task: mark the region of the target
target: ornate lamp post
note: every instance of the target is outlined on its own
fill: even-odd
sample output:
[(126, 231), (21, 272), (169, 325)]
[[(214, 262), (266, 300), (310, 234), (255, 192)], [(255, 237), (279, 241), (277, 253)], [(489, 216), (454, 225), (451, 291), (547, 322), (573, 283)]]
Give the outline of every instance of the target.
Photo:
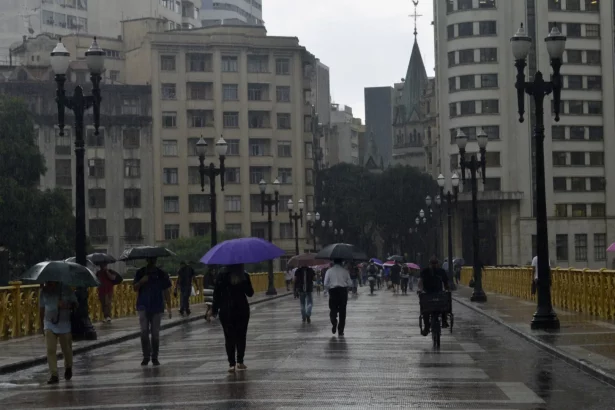
[[(90, 79), (92, 83), (92, 95), (85, 96), (81, 86), (76, 87), (72, 97), (66, 95), (65, 90), (66, 75), (70, 62), (70, 53), (60, 41), (51, 53), (51, 67), (55, 74), (55, 79), (57, 86), (56, 99), (58, 114), (59, 135), (64, 136), (65, 118), (65, 108), (70, 109), (74, 113), (76, 172), (75, 190), (76, 202), (75, 254), (77, 263), (86, 266), (86, 216), (84, 170), (85, 163), (84, 118), (86, 111), (92, 108), (95, 131), (95, 135), (99, 135), (101, 94), (100, 90), (101, 74), (104, 68), (105, 52), (99, 46), (96, 37), (85, 54), (87, 65), (91, 74)], [(72, 333), (76, 339), (97, 340), (97, 335), (89, 317), (88, 304), (88, 291), (84, 288), (77, 288), (76, 295), (79, 306), (72, 322)]]
[(515, 86), (517, 90), (519, 121), (524, 122), (524, 92), (533, 97), (535, 105), (535, 119), (534, 136), (536, 144), (535, 158), (536, 164), (536, 218), (538, 279), (537, 288), (537, 309), (533, 316), (531, 324), (531, 329), (558, 329), (561, 325), (552, 307), (551, 294), (551, 279), (549, 261), (547, 214), (546, 204), (545, 172), (544, 157), (544, 109), (543, 105), (545, 96), (553, 93), (553, 99), (555, 115), (555, 122), (559, 121), (562, 81), (560, 70), (562, 63), (562, 56), (565, 49), (566, 37), (562, 35), (557, 27), (553, 27), (549, 35), (545, 39), (553, 70), (551, 81), (544, 81), (542, 72), (537, 71), (532, 82), (525, 82), (525, 75), (526, 59), (531, 45), (532, 39), (526, 35), (522, 25), (511, 39), (512, 52), (516, 62), (517, 73)]
[[(268, 239), (271, 243), (273, 241), (272, 224), (272, 210), (275, 209), (275, 215), (278, 216), (279, 191), (278, 191), (280, 183), (277, 178), (273, 181), (274, 191), (273, 198), (271, 193), (266, 193), (268, 183), (262, 179), (259, 183), (259, 187), (261, 192), (261, 208), (263, 216), (267, 206), (268, 214)], [(265, 295), (276, 295), (277, 293), (274, 283), (273, 262), (271, 259), (268, 263), (268, 289)]]
[(316, 227), (320, 219), (320, 215), (318, 212), (314, 215), (308, 212), (306, 216), (307, 223), (308, 229), (308, 242), (311, 235), (313, 246), (314, 244), (314, 251), (316, 251)]
[(433, 223), (432, 227), (434, 231), (434, 253), (437, 257), (439, 250), (439, 242), (438, 238), (442, 223), (441, 217), (441, 213), (436, 210), (438, 214), (438, 219), (434, 218), (434, 208), (432, 208), (432, 203), (434, 203), (439, 207), (441, 203), (441, 200), (439, 195), (436, 196), (432, 202), (431, 196), (428, 195), (425, 200), (427, 206), (429, 210), (429, 221)]
[[(454, 277), (453, 272), (453, 248), (452, 225), (452, 212), (456, 205), (458, 197), (459, 176), (455, 173), (450, 180), (453, 188), (453, 193), (450, 190), (445, 193), (444, 189), (445, 183), (445, 177), (441, 174), (437, 177), (437, 182), (440, 188), (440, 196), (444, 198), (443, 204), (446, 203), (447, 211), (447, 218), (448, 262), (448, 272), (449, 280)], [(454, 279), (453, 284), (454, 286)]]
[(425, 252), (419, 252), (419, 259), (421, 255), (425, 256), (428, 251), (428, 247), (424, 240), (422, 239), (421, 235), (421, 231), (425, 231), (423, 230), (425, 229), (420, 226), (425, 226), (427, 222), (427, 218), (425, 217), (425, 213), (423, 209), (421, 209), (419, 213), (419, 217), (415, 218), (415, 222), (416, 226), (415, 231), (417, 234), (417, 236), (423, 244), (422, 250)]
[(322, 232), (323, 244), (323, 246), (325, 241), (326, 243), (325, 237), (328, 236), (326, 232), (327, 232), (327, 227), (330, 229), (334, 228), (333, 227), (333, 221), (331, 220), (327, 223), (324, 219), (321, 223)]
[(215, 145), (215, 150), (219, 157), (220, 163), (220, 167), (217, 169), (212, 161), (207, 167), (205, 164), (205, 158), (207, 151), (207, 142), (201, 137), (196, 145), (200, 163), (199, 170), (200, 175), (202, 192), (204, 192), (205, 182), (205, 176), (209, 177), (210, 191), (211, 235), (211, 247), (214, 247), (217, 243), (217, 223), (216, 214), (217, 210), (216, 205), (216, 183), (215, 185), (216, 176), (220, 176), (221, 191), (224, 191), (225, 157), (227, 152), (228, 146), (225, 140), (221, 137)]
[(484, 184), (486, 180), (486, 149), (488, 137), (481, 128), (477, 135), (477, 140), (481, 157), (479, 161), (476, 155), (472, 154), (470, 160), (466, 160), (465, 156), (468, 139), (466, 135), (459, 129), (456, 140), (459, 150), (460, 164), (463, 182), (465, 183), (466, 179), (466, 170), (470, 171), (472, 190), (472, 209), (473, 241), (473, 260), (474, 290), (470, 301), (481, 302), (486, 302), (487, 298), (482, 286), (482, 263), (480, 262), (479, 243), (479, 230), (477, 201), (478, 183), (477, 174), (480, 170)]
[(289, 212), (289, 218), (292, 224), (294, 222), (295, 249), (296, 255), (299, 255), (299, 239), (298, 222), (301, 221), (301, 227), (303, 227), (303, 216), (304, 202), (301, 198), (298, 203), (299, 205), (299, 213), (292, 213), (294, 206), (292, 199), (289, 199), (287, 205)]

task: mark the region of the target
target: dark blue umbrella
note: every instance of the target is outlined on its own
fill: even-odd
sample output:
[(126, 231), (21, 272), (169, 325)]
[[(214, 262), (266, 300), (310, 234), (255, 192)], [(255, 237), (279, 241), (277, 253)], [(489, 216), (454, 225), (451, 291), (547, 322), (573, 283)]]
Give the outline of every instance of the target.
[(376, 258), (372, 258), (368, 261), (370, 262), (374, 262), (373, 263), (378, 265), (382, 265), (383, 263), (382, 261)]
[(212, 265), (224, 265), (241, 264), (256, 263), (277, 258), (285, 254), (283, 250), (269, 242), (259, 238), (247, 237), (249, 238), (243, 238), (228, 240), (217, 245), (208, 251), (200, 260), (203, 264)]

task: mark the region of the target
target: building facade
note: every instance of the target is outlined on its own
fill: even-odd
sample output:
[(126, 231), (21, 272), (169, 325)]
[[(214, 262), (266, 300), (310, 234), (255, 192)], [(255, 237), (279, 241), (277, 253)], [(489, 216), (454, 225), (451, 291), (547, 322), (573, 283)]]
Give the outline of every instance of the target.
[(262, 0), (201, 0), (200, 9), (200, 19), (203, 26), (220, 24), (226, 21), (238, 21), (253, 25), (264, 25), (262, 14)]
[(330, 114), (331, 122), (331, 134), (328, 146), (328, 158), (327, 163), (331, 166), (341, 163), (347, 163), (359, 165), (359, 135), (364, 132), (361, 118), (353, 118), (352, 108), (348, 106), (341, 106), (338, 104), (331, 104), (331, 110)]
[[(439, 113), (441, 172), (448, 177), (459, 168), (455, 137), (459, 128), (470, 137), (468, 152), (478, 151), (475, 141), (476, 134), (481, 128), (488, 134), (486, 184), (479, 183), (481, 254), (484, 262), (491, 264), (526, 264), (535, 256), (535, 181), (534, 144), (532, 138), (534, 108), (526, 95), (526, 122), (518, 123), (516, 92), (514, 86), (516, 73), (509, 40), (523, 22), (534, 42), (529, 55), (527, 74), (531, 79), (538, 69), (548, 75), (551, 70), (544, 40), (555, 23), (568, 38), (562, 66), (563, 81), (561, 119), (557, 124), (547, 104), (545, 108), (545, 154), (550, 256), (553, 266), (611, 267), (613, 262), (606, 252), (607, 246), (615, 240), (615, 226), (611, 217), (615, 212), (615, 188), (606, 182), (607, 175), (613, 175), (613, 165), (605, 160), (615, 148), (614, 142), (604, 136), (615, 132), (613, 65), (613, 2), (591, 0), (526, 0), (515, 2), (497, 0), (449, 0), (434, 2), (436, 37), (436, 68)], [(469, 193), (461, 194), (456, 229), (456, 253), (462, 253), (466, 261), (471, 261), (470, 220)]]
[(383, 87), (369, 87), (364, 89), (365, 113), (365, 140), (367, 147), (363, 161), (363, 165), (371, 169), (383, 169), (391, 163), (392, 157), (393, 135), (393, 119), (394, 91), (393, 87), (387, 86)]

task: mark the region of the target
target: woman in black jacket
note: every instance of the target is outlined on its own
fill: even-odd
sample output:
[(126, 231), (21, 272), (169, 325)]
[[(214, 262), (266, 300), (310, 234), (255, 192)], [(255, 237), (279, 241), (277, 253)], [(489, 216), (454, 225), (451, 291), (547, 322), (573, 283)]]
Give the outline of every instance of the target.
[(245, 272), (243, 264), (237, 264), (223, 268), (218, 275), (215, 286), (213, 298), (212, 312), (214, 316), (218, 315), (224, 332), (226, 349), (229, 363), (229, 373), (238, 370), (246, 370), (247, 368), (244, 364), (247, 331), (250, 314), (250, 310), (247, 297), (252, 297), (254, 293), (249, 274)]

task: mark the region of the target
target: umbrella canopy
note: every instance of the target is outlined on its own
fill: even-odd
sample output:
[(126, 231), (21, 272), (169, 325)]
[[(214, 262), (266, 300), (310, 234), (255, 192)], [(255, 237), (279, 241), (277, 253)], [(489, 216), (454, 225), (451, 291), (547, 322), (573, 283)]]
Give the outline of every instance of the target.
[(395, 261), (391, 261), (393, 260), (385, 262), (384, 261), (383, 266), (388, 267), (395, 265)]
[(116, 259), (112, 256), (108, 254), (104, 253), (93, 253), (86, 256), (95, 265), (111, 264), (116, 262)]
[(248, 237), (229, 240), (223, 242), (210, 249), (199, 261), (209, 265), (226, 265), (239, 264), (256, 263), (277, 258), (285, 254), (283, 250), (269, 242), (259, 238)]
[(357, 249), (354, 245), (341, 243), (335, 243), (337, 244), (332, 244), (325, 247), (315, 256), (319, 259), (327, 259), (334, 260), (332, 259), (355, 260), (361, 261), (364, 260), (368, 260), (368, 257), (361, 251)]
[(293, 257), (289, 260), (287, 265), (288, 267), (309, 266), (322, 265), (327, 263), (327, 260), (316, 259), (316, 254), (312, 253), (302, 253), (304, 254), (297, 255)]
[(387, 261), (395, 261), (402, 262), (404, 261), (404, 257), (400, 255), (393, 255), (389, 257), (388, 256)]
[(612, 243), (607, 249), (608, 252), (615, 252), (615, 243)]
[(380, 267), (383, 263), (382, 261), (376, 258), (372, 258), (368, 261), (371, 262), (375, 263), (373, 264), (380, 265)]
[(462, 258), (455, 258), (453, 259), (453, 263), (454, 265), (458, 265), (462, 266), (465, 265), (465, 260)]
[(53, 282), (60, 282), (68, 286), (81, 287), (97, 287), (99, 282), (92, 271), (81, 265), (74, 263), (63, 261), (49, 261), (36, 264), (22, 275), (21, 279), (38, 283)]
[[(98, 270), (98, 266), (95, 265), (90, 259), (86, 259), (86, 267), (91, 271), (95, 274)], [(65, 260), (65, 262), (74, 263), (76, 264), (76, 257), (70, 257)]]
[(419, 270), (421, 269), (420, 266), (414, 263), (407, 263), (406, 266), (411, 269), (415, 269)]
[(175, 253), (166, 248), (162, 247), (154, 246), (141, 246), (127, 249), (123, 252), (119, 259), (121, 261), (125, 261), (145, 259), (162, 257), (175, 256)]

